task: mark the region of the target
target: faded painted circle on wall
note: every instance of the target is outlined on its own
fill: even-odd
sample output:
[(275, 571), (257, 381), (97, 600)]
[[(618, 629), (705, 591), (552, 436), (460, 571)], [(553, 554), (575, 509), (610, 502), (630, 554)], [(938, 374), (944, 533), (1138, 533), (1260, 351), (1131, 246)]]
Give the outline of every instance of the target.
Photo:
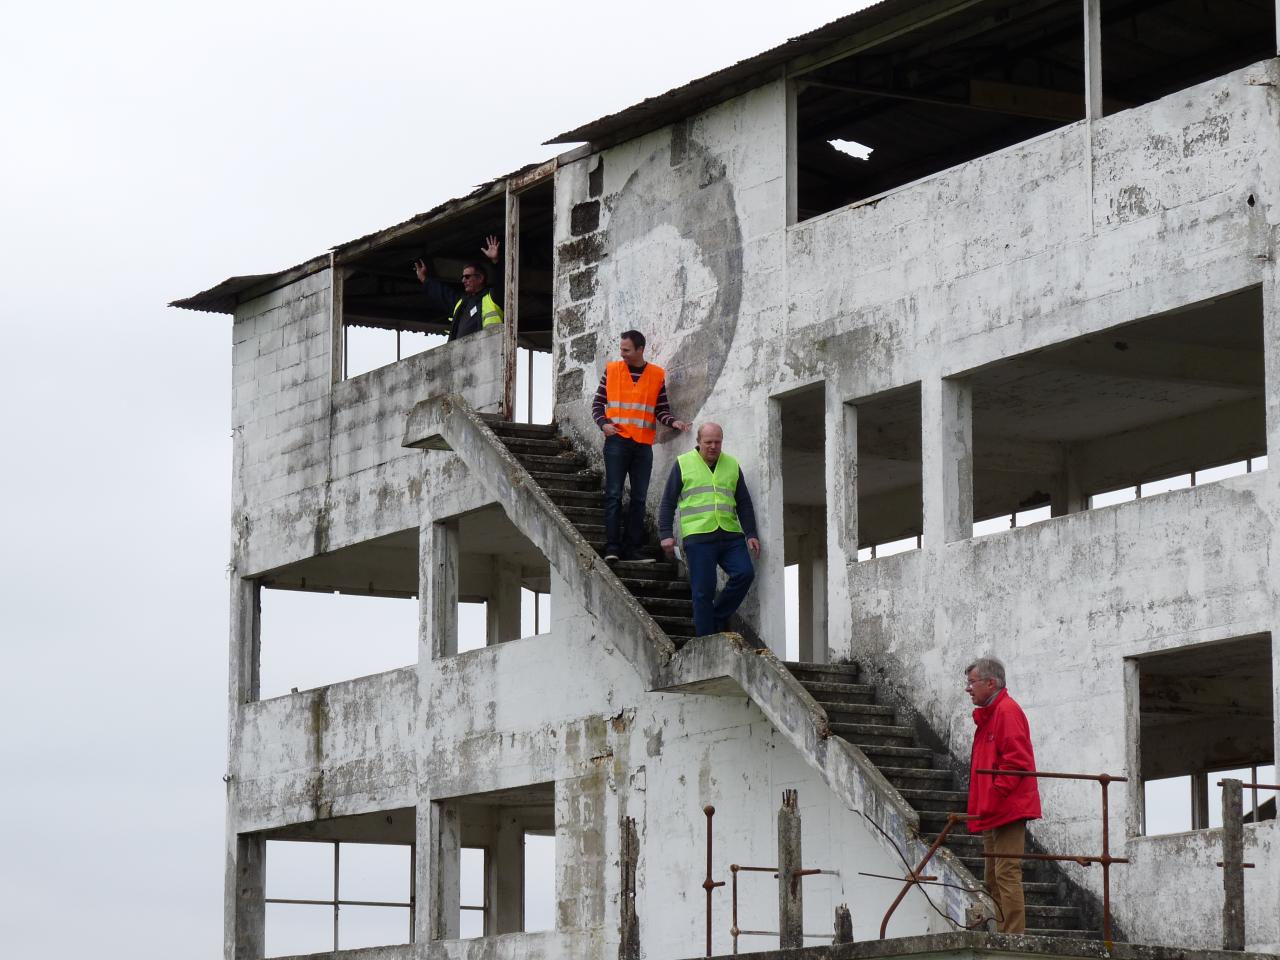
[(630, 327), (642, 331), (648, 340), (647, 357), (666, 368), (669, 399), (676, 416), (690, 421), (698, 415), (722, 373), (737, 326), (741, 297), (741, 231), (724, 163), (697, 142), (686, 139), (678, 126), (669, 149), (655, 151), (637, 167), (615, 198), (605, 236), (609, 254), (597, 271), (597, 298), (605, 303), (608, 359), (616, 358), (616, 336)]

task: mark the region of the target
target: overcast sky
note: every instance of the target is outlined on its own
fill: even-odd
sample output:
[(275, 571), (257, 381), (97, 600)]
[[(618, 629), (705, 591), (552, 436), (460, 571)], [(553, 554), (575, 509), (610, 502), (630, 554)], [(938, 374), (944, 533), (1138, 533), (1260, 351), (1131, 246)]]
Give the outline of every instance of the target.
[(632, 6), (567, 0), (555, 4), (251, 3), (16, 3), (5, 10), (5, 53), (0, 59), (0, 314), (7, 367), (0, 382), (7, 422), (0, 486), (6, 508), (0, 574), (3, 608), (0, 806), (5, 832), (0, 859), (0, 943), (6, 956), (131, 958), (221, 957), (230, 457), (230, 319), (164, 307), (234, 274), (273, 272), (467, 192), (472, 186), (557, 152), (540, 141), (770, 47), (866, 4), (822, 2), (759, 5), (654, 1)]

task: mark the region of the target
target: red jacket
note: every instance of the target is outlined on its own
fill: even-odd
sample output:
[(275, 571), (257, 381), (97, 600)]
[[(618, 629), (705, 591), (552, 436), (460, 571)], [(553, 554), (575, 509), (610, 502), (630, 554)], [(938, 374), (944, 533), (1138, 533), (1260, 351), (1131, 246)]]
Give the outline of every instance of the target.
[(1036, 770), (1027, 717), (1017, 703), (1003, 687), (989, 705), (973, 710), (976, 728), (971, 756), (969, 797), (967, 811), (973, 818), (968, 821), (969, 832), (978, 833), (1021, 819), (1039, 819), (1042, 814), (1036, 777), (979, 775), (974, 771), (983, 769)]

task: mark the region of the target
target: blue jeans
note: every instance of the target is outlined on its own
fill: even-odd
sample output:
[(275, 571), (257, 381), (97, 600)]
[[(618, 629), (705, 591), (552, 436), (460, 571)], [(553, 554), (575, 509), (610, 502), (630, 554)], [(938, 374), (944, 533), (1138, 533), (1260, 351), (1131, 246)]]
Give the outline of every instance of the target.
[[(729, 619), (743, 601), (754, 579), (754, 571), (744, 535), (739, 534), (711, 534), (709, 539), (686, 540), (682, 547), (687, 562), (692, 592), (693, 610), (696, 635), (701, 636), (727, 629)], [(728, 581), (723, 591), (716, 598), (717, 566), (728, 574)]]
[[(604, 450), (605, 472), (605, 492), (604, 505), (606, 536), (606, 553), (627, 556), (642, 547), (645, 539), (644, 528), (647, 493), (649, 485), (653, 458), (652, 446), (616, 435), (605, 437)], [(624, 481), (630, 479), (630, 497), (624, 537), (622, 513), (622, 496)]]

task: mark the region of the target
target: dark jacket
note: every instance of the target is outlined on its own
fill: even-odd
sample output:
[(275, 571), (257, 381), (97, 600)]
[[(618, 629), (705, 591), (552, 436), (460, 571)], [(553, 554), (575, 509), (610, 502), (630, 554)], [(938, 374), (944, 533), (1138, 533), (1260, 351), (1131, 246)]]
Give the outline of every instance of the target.
[(969, 797), (967, 811), (973, 818), (968, 821), (969, 832), (978, 833), (1018, 820), (1040, 818), (1042, 814), (1036, 778), (975, 774), (978, 769), (1036, 770), (1036, 766), (1026, 715), (1003, 687), (989, 705), (977, 708), (972, 712), (976, 728), (971, 756)]
[(482, 301), (485, 294), (490, 294), (497, 305), (505, 310), (503, 261), (501, 257), (497, 264), (486, 264), (486, 275), (489, 280), (488, 286), (475, 295), (467, 296), (460, 286), (428, 276), (423, 283), (423, 291), (432, 318), (451, 318), (452, 322), (448, 336), (449, 342), (478, 331), (482, 328)]

